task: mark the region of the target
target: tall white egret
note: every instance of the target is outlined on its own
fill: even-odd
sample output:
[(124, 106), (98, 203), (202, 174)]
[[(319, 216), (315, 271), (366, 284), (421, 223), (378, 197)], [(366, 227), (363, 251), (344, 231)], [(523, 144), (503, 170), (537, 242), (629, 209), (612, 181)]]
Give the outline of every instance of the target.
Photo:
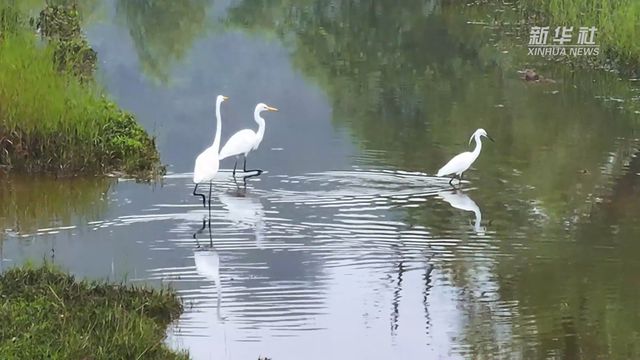
[(481, 137), (484, 136), (493, 142), (494, 141), (487, 133), (484, 129), (480, 128), (474, 132), (470, 138), (469, 143), (470, 145), (471, 140), (475, 140), (476, 144), (475, 149), (471, 152), (464, 152), (459, 154), (454, 157), (438, 171), (436, 176), (440, 177), (448, 175), (453, 175), (449, 183), (453, 186), (452, 182), (454, 178), (458, 178), (460, 182), (462, 181), (463, 173), (473, 164), (480, 154), (482, 146)]
[[(261, 112), (266, 111), (277, 111), (279, 110), (262, 103), (256, 105), (254, 112), (254, 119), (258, 125), (258, 129), (257, 132), (250, 129), (244, 129), (239, 131), (232, 135), (220, 151), (219, 156), (219, 160), (232, 156), (236, 156), (236, 160), (234, 166), (233, 173), (234, 179), (235, 176), (238, 158), (241, 154), (244, 159), (243, 171), (247, 173), (246, 164), (246, 158), (249, 152), (258, 148), (263, 138), (265, 130), (265, 121), (260, 115)], [(256, 177), (263, 172), (259, 169), (249, 170), (250, 171), (257, 171)]]
[(219, 153), (221, 133), (221, 119), (220, 108), (222, 102), (228, 99), (228, 97), (222, 95), (218, 95), (216, 101), (216, 132), (214, 138), (213, 144), (197, 156), (194, 167), (193, 180), (196, 185), (193, 191), (193, 196), (201, 196), (203, 199), (203, 206), (206, 206), (206, 199), (205, 195), (197, 192), (198, 185), (202, 183), (209, 183), (209, 206), (210, 208), (211, 196), (211, 183), (213, 179), (218, 172), (219, 168)]

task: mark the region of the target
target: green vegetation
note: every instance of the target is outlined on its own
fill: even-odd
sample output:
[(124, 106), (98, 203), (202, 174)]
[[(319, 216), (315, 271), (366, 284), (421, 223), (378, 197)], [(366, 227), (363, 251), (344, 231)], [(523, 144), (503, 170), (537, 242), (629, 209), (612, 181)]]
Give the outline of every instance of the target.
[(1, 0), (0, 6), (0, 166), (8, 166), (16, 170), (34, 172), (51, 172), (64, 175), (81, 173), (90, 174), (102, 174), (117, 171), (141, 177), (162, 171), (154, 141), (136, 121), (132, 115), (121, 110), (104, 96), (101, 90), (91, 79), (96, 59), (95, 53), (87, 44), (80, 31), (77, 10), (72, 6), (50, 6), (43, 11), (38, 22), (46, 42), (42, 45), (34, 35), (34, 30), (26, 18), (10, 0)]
[(183, 307), (174, 292), (169, 290), (156, 290), (133, 286), (115, 285), (99, 282), (78, 281), (72, 276), (46, 265), (39, 268), (13, 268), (0, 275), (0, 358), (7, 359), (188, 359), (187, 354), (172, 352), (164, 343), (165, 331), (169, 323), (181, 313)]
[(546, 20), (550, 20), (549, 25), (561, 26), (565, 25), (577, 27), (584, 26), (594, 26), (598, 29), (597, 36), (597, 42), (602, 47), (604, 59), (615, 64), (627, 67), (640, 65), (640, 42), (637, 41), (637, 37), (640, 32), (640, 3), (636, 0), (603, 0), (599, 1), (587, 0), (520, 0), (516, 3), (529, 15), (534, 17), (536, 23), (546, 25), (549, 21), (541, 22), (540, 16)]

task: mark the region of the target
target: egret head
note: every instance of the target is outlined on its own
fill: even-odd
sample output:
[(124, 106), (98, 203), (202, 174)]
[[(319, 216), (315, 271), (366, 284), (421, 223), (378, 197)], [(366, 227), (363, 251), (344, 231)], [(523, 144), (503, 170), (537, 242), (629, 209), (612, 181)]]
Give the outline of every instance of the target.
[(228, 97), (223, 95), (218, 95), (216, 99), (216, 104), (220, 104), (224, 101), (228, 99)]
[(490, 137), (484, 129), (480, 128), (474, 132), (470, 138), (469, 143), (469, 145), (476, 136), (478, 139), (483, 136), (486, 137), (493, 142), (494, 142), (494, 139)]
[(278, 109), (267, 105), (263, 103), (260, 103), (256, 105), (255, 112), (256, 114), (265, 111), (272, 111), (277, 112), (278, 110)]

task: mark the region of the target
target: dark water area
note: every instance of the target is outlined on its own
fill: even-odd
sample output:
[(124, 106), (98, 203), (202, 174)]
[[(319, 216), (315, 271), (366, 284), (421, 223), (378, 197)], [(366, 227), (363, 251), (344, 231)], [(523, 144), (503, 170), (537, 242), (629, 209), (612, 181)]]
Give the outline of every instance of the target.
[[(611, 73), (581, 70), (526, 54), (527, 38), (508, 26), (492, 26), (491, 18), (516, 16), (510, 9), (444, 4), (438, 1), (373, 2), (311, 1), (116, 1), (87, 1), (83, 10), (87, 36), (99, 55), (99, 80), (118, 104), (133, 113), (156, 138), (169, 175), (153, 186), (120, 179), (55, 179), (18, 177), (0, 178), (0, 265), (2, 269), (28, 261), (50, 259), (78, 276), (172, 285), (185, 300), (185, 314), (169, 331), (168, 341), (177, 348), (187, 348), (194, 359), (252, 359), (264, 354), (274, 359), (557, 358), (634, 358), (640, 356), (640, 259), (640, 184), (638, 86)], [(232, 159), (225, 160), (212, 189), (211, 227), (200, 230), (210, 214), (191, 193), (194, 157), (211, 143), (215, 132), (214, 105), (218, 93), (231, 98), (222, 105), (222, 142), (240, 128), (257, 128), (251, 117), (255, 104), (262, 101), (281, 110), (264, 115), (267, 124), (263, 144), (248, 158), (249, 165), (266, 171), (239, 189), (231, 178)], [(481, 126), (497, 141), (487, 142), (459, 192), (434, 173), (455, 154), (469, 149), (468, 137)], [(517, 72), (531, 66), (555, 82), (528, 83)]]

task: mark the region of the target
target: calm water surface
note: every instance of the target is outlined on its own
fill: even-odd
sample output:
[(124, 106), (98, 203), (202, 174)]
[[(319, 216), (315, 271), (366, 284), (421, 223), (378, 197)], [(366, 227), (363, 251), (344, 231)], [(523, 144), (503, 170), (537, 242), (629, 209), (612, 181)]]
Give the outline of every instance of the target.
[[(99, 78), (113, 98), (155, 134), (169, 173), (161, 184), (147, 185), (124, 180), (3, 177), (0, 193), (0, 267), (5, 268), (27, 261), (51, 259), (79, 276), (173, 285), (184, 298), (186, 311), (169, 332), (169, 343), (188, 350), (194, 359), (254, 359), (263, 354), (275, 359), (630, 358), (640, 356), (640, 174), (637, 103), (638, 88), (607, 73), (573, 72), (552, 62), (526, 56), (526, 39), (507, 27), (493, 28), (486, 21), (499, 16), (509, 21), (509, 10), (444, 5), (437, 1), (374, 2), (310, 1), (113, 1), (85, 3), (85, 29), (100, 58)], [(255, 103), (263, 101), (282, 111), (266, 114), (267, 131), (260, 149), (249, 157), (249, 166), (267, 170), (238, 189), (231, 177), (232, 160), (226, 160), (213, 188), (210, 229), (205, 224), (210, 214), (192, 194), (193, 157), (211, 143), (214, 133), (214, 97), (221, 92), (231, 98), (223, 106), (223, 141), (240, 128), (256, 126), (250, 117)], [(467, 139), (476, 128), (484, 127), (497, 141), (486, 145), (461, 191), (452, 191), (446, 181), (430, 176), (455, 153), (468, 149)], [(519, 79), (517, 70), (533, 66), (556, 83), (528, 84)]]

